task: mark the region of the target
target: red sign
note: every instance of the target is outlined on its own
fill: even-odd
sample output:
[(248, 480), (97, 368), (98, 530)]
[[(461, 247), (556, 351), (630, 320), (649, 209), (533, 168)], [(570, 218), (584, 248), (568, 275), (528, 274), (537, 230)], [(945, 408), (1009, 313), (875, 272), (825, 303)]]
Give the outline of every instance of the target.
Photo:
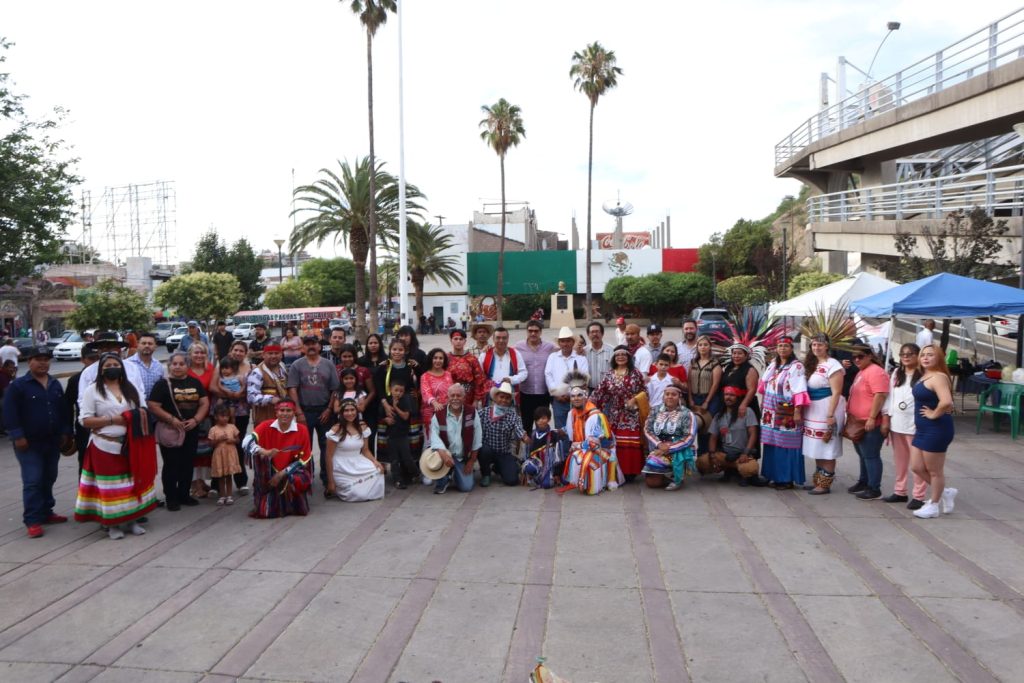
[[(623, 232), (623, 249), (638, 249), (650, 246), (651, 242), (651, 237), (650, 233), (644, 232)], [(597, 233), (596, 238), (601, 249), (614, 249), (613, 242), (614, 233)]]

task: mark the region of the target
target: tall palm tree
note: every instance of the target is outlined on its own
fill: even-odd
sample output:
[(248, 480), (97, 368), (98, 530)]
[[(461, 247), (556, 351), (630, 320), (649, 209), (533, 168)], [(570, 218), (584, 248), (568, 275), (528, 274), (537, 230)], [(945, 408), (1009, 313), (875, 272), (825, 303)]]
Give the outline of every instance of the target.
[[(371, 174), (369, 157), (365, 157), (357, 161), (354, 169), (347, 161), (339, 163), (339, 172), (325, 168), (320, 170), (321, 177), (312, 184), (295, 188), (297, 205), (292, 214), (306, 217), (295, 226), (288, 240), (293, 254), (311, 244), (319, 246), (328, 241), (348, 247), (351, 252), (355, 266), (356, 309), (355, 314), (356, 335), (361, 341), (365, 341), (367, 331), (364, 313), (367, 296), (366, 270), (368, 253), (375, 253), (375, 240), (370, 239), (370, 220), (375, 220), (379, 230), (377, 237), (385, 246), (397, 240), (399, 191), (397, 179), (383, 170), (383, 162), (376, 164), (376, 173)], [(418, 216), (423, 207), (414, 200), (423, 196), (415, 185), (406, 184), (407, 210)], [(376, 204), (371, 201), (371, 180), (376, 189)], [(370, 283), (371, 296), (379, 289), (374, 278)], [(376, 268), (371, 269), (371, 279), (376, 277)]]
[(570, 77), (574, 79), (574, 87), (585, 95), (590, 103), (589, 129), (588, 184), (586, 241), (586, 309), (588, 317), (592, 310), (591, 251), (592, 209), (592, 180), (594, 113), (597, 102), (602, 95), (617, 85), (617, 77), (622, 74), (622, 69), (616, 66), (616, 57), (614, 51), (606, 50), (598, 41), (586, 46), (583, 51), (573, 53)]
[(504, 260), (506, 229), (505, 161), (506, 154), (511, 147), (517, 146), (526, 135), (520, 108), (502, 98), (493, 105), (480, 107), (485, 116), (478, 126), (485, 129), (479, 135), (499, 156), (501, 175), (501, 238), (499, 253), (496, 300), (498, 322), (502, 320)]
[[(389, 12), (397, 12), (396, 0), (351, 0), (351, 9), (359, 18), (366, 30), (367, 44), (366, 43), (368, 81), (369, 165), (376, 168), (374, 141), (373, 89), (372, 46), (374, 35), (380, 27), (386, 23)], [(370, 260), (369, 264), (370, 274), (370, 325), (376, 330), (379, 297), (376, 274), (377, 264), (376, 253), (377, 217), (371, 213), (369, 217), (368, 231)], [(372, 173), (369, 178), (369, 196), (376, 196), (376, 179)]]
[(452, 235), (442, 228), (409, 220), (407, 224), (409, 276), (414, 290), (416, 311), (421, 315), (427, 315), (424, 305), (424, 284), (427, 277), (450, 286), (460, 281), (461, 275), (459, 257), (455, 254), (445, 252), (455, 245)]

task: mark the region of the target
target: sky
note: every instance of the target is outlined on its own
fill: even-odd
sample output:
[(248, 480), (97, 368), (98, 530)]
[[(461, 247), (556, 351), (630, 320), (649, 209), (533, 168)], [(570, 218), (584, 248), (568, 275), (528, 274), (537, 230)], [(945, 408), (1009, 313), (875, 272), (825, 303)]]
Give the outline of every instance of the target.
[[(426, 219), (464, 225), (484, 203), (500, 201), (499, 158), (479, 137), (482, 106), (503, 97), (521, 108), (527, 136), (506, 158), (507, 200), (530, 202), (541, 228), (568, 235), (574, 214), (582, 233), (586, 226), (588, 102), (570, 80), (571, 55), (595, 40), (615, 52), (623, 73), (595, 110), (592, 224), (594, 232), (611, 230), (615, 221), (600, 205), (619, 196), (635, 206), (624, 229), (646, 232), (671, 215), (673, 247), (696, 247), (741, 218), (755, 219), (771, 213), (785, 195), (798, 193), (798, 181), (773, 178), (774, 145), (817, 111), (820, 72), (834, 73), (840, 54), (865, 71), (891, 20), (903, 23), (880, 51), (873, 74), (880, 79), (1019, 9), (1010, 1), (915, 0), (911, 1), (762, 0), (698, 3), (659, 0), (635, 4), (602, 0), (404, 0), (402, 10), (406, 179), (425, 193)], [(1, 34), (14, 43), (5, 66), (35, 115), (60, 105), (70, 111), (58, 134), (72, 146), (83, 188), (98, 196), (106, 186), (175, 181), (177, 260), (188, 260), (198, 237), (212, 225), (229, 243), (243, 236), (259, 251), (290, 232), (292, 187), (316, 181), (320, 169), (368, 154), (366, 39), (349, 3), (335, 0), (180, 0), (176, 2), (0, 0)], [(375, 152), (393, 174), (399, 173), (398, 76), (398, 21), (393, 15), (374, 39)], [(311, 253), (348, 256), (346, 249), (329, 244)], [(68, 232), (75, 239), (83, 232), (77, 223)]]

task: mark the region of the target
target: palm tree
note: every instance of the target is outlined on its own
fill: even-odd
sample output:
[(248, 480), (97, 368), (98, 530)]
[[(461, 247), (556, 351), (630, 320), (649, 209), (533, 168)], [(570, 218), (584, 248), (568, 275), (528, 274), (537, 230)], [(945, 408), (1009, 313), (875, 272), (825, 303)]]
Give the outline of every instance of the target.
[[(364, 157), (352, 168), (347, 161), (339, 163), (340, 173), (326, 168), (320, 170), (321, 177), (312, 184), (295, 188), (297, 205), (293, 213), (305, 217), (293, 230), (289, 239), (290, 248), (294, 253), (313, 243), (319, 246), (328, 241), (348, 247), (351, 252), (355, 266), (356, 307), (355, 316), (356, 336), (364, 342), (367, 332), (364, 313), (367, 296), (366, 270), (368, 253), (376, 253), (374, 242), (370, 237), (370, 220), (374, 220), (379, 227), (378, 238), (385, 246), (395, 241), (397, 233), (399, 193), (397, 179), (383, 170), (383, 161), (377, 164), (375, 174), (371, 174), (369, 157)], [(424, 197), (415, 185), (406, 184), (407, 210), (417, 216), (422, 208), (414, 199)], [(371, 210), (371, 180), (377, 188), (375, 210)], [(376, 281), (371, 279), (370, 287), (371, 295), (378, 290)], [(376, 278), (376, 266), (371, 271), (371, 278)]]
[(496, 300), (498, 321), (502, 321), (503, 285), (503, 275), (506, 228), (505, 155), (510, 148), (518, 145), (525, 134), (520, 108), (502, 98), (492, 106), (482, 106), (481, 110), (486, 116), (478, 125), (484, 129), (480, 134), (481, 139), (494, 149), (499, 156), (501, 173), (501, 238), (499, 253)]
[(451, 234), (442, 228), (409, 220), (407, 224), (409, 276), (414, 290), (416, 311), (421, 315), (427, 315), (424, 306), (424, 283), (428, 275), (431, 279), (450, 285), (457, 283), (461, 277), (459, 257), (452, 253), (443, 253), (455, 246)]
[[(360, 21), (366, 29), (367, 42), (368, 96), (369, 166), (376, 168), (374, 142), (373, 87), (372, 46), (374, 35), (380, 27), (386, 23), (389, 12), (397, 12), (396, 0), (352, 0), (350, 5), (352, 12), (359, 16)], [(376, 330), (379, 294), (376, 275), (377, 263), (376, 255), (377, 217), (371, 212), (368, 223), (370, 284), (370, 324)], [(372, 173), (369, 177), (369, 195), (376, 196), (376, 179)]]
[(587, 316), (592, 310), (591, 247), (592, 177), (593, 149), (594, 110), (601, 95), (617, 85), (617, 77), (622, 73), (622, 69), (616, 66), (616, 57), (613, 51), (607, 50), (597, 42), (586, 46), (583, 51), (574, 53), (572, 59), (573, 63), (570, 72), (570, 77), (574, 79), (574, 88), (585, 94), (590, 103), (589, 131), (588, 185), (586, 242), (586, 306)]

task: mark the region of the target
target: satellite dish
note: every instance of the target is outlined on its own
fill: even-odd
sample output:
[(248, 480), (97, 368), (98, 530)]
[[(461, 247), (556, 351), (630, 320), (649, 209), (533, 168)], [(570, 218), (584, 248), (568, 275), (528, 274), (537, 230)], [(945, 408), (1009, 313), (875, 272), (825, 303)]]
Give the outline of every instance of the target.
[(630, 202), (621, 203), (618, 199), (613, 203), (611, 199), (602, 204), (603, 210), (610, 215), (620, 218), (631, 214), (635, 210)]

